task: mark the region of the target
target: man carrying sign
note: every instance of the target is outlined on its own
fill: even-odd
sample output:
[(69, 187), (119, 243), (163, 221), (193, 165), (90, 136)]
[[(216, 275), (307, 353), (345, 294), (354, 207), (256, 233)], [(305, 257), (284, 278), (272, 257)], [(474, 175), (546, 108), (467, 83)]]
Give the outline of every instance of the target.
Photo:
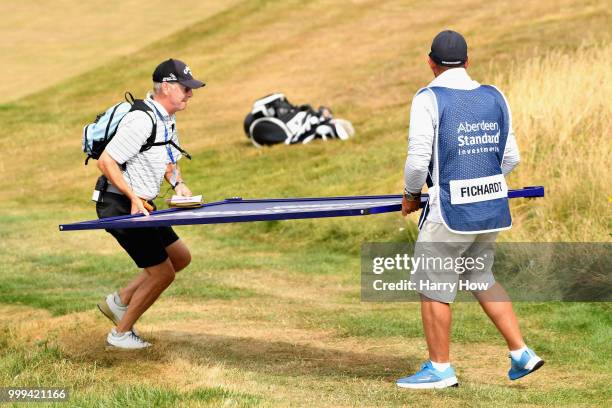
[[(405, 168), (405, 191), (401, 210), (404, 216), (419, 209), (421, 189), (427, 182), (430, 197), (419, 222), (420, 231), (415, 248), (415, 256), (447, 259), (470, 258), (484, 260), (484, 269), (470, 271), (460, 275), (434, 268), (423, 268), (411, 277), (421, 296), (422, 320), (430, 358), (416, 374), (397, 380), (397, 386), (404, 388), (443, 388), (459, 385), (449, 358), (451, 319), (450, 303), (455, 299), (456, 291), (435, 290), (443, 286), (434, 284), (449, 280), (460, 281), (475, 280), (486, 284), (486, 290), (472, 292), (505, 339), (510, 350), (511, 366), (508, 375), (511, 380), (516, 380), (540, 368), (544, 363), (524, 342), (510, 301), (505, 291), (494, 279), (491, 270), (494, 252), (493, 244), (499, 231), (511, 228), (512, 223), (507, 198), (508, 191), (504, 175), (510, 172), (519, 162), (519, 154), (511, 123), (511, 112), (503, 94), (493, 86), (481, 85), (469, 77), (466, 70), (468, 63), (466, 40), (458, 33), (449, 30), (439, 33), (433, 40), (428, 62), (435, 78), (427, 87), (420, 90), (414, 98), (411, 109), (408, 155)], [(449, 285), (455, 289), (462, 285)]]

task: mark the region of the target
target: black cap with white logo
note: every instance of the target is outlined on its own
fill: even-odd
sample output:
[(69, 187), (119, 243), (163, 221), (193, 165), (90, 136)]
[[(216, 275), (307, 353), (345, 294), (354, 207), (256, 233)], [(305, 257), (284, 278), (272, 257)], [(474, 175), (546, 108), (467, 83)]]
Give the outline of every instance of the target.
[(199, 88), (206, 85), (202, 82), (193, 78), (190, 68), (182, 61), (173, 59), (168, 59), (157, 66), (152, 76), (153, 78), (153, 82), (178, 82), (186, 87), (194, 89)]
[(442, 66), (453, 67), (459, 66), (467, 61), (467, 44), (463, 36), (457, 32), (450, 30), (445, 30), (436, 35), (432, 42), (430, 56), (433, 61)]

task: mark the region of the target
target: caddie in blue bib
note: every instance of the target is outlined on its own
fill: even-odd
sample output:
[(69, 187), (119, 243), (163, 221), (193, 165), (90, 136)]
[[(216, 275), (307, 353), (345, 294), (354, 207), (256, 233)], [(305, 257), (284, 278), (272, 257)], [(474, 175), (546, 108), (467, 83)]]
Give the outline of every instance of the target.
[[(512, 223), (507, 198), (507, 186), (501, 167), (510, 127), (510, 121), (507, 104), (502, 94), (493, 86), (482, 85), (475, 89), (467, 90), (438, 87), (423, 88), (420, 92), (430, 92), (434, 98), (437, 111), (437, 123), (434, 144), (434, 152), (430, 169), (436, 169), (433, 179), (433, 184), (439, 186), (440, 216), (449, 230), (456, 233), (481, 233), (509, 229)], [(438, 164), (433, 167), (433, 160)]]

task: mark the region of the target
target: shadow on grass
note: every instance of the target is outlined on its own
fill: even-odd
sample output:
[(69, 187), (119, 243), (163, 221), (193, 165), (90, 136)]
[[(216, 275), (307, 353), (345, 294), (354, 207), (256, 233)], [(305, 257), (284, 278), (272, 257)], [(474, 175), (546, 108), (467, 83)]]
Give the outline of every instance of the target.
[(381, 379), (391, 382), (410, 371), (420, 362), (420, 358), (409, 354), (395, 355), (378, 353), (340, 350), (281, 341), (265, 340), (253, 338), (171, 331), (157, 331), (155, 337), (164, 339), (157, 342), (153, 339), (154, 346), (151, 350), (131, 351), (106, 350), (99, 337), (90, 335), (80, 340), (76, 348), (64, 354), (67, 358), (76, 362), (87, 362), (102, 367), (112, 367), (137, 361), (150, 362), (170, 362), (177, 358), (189, 360), (192, 364), (229, 366), (245, 371), (253, 371), (276, 376), (344, 376), (368, 379)]

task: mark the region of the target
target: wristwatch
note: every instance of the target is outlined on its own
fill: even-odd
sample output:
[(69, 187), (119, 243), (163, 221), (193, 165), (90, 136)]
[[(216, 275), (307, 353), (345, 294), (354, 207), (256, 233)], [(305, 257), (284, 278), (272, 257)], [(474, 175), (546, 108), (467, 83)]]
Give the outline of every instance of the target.
[(412, 193), (406, 190), (404, 190), (404, 197), (405, 197), (407, 201), (421, 201), (421, 192), (416, 193)]
[(182, 181), (178, 181), (173, 185), (172, 186), (173, 191), (178, 185), (182, 183), (184, 184), (185, 183), (181, 180)]

